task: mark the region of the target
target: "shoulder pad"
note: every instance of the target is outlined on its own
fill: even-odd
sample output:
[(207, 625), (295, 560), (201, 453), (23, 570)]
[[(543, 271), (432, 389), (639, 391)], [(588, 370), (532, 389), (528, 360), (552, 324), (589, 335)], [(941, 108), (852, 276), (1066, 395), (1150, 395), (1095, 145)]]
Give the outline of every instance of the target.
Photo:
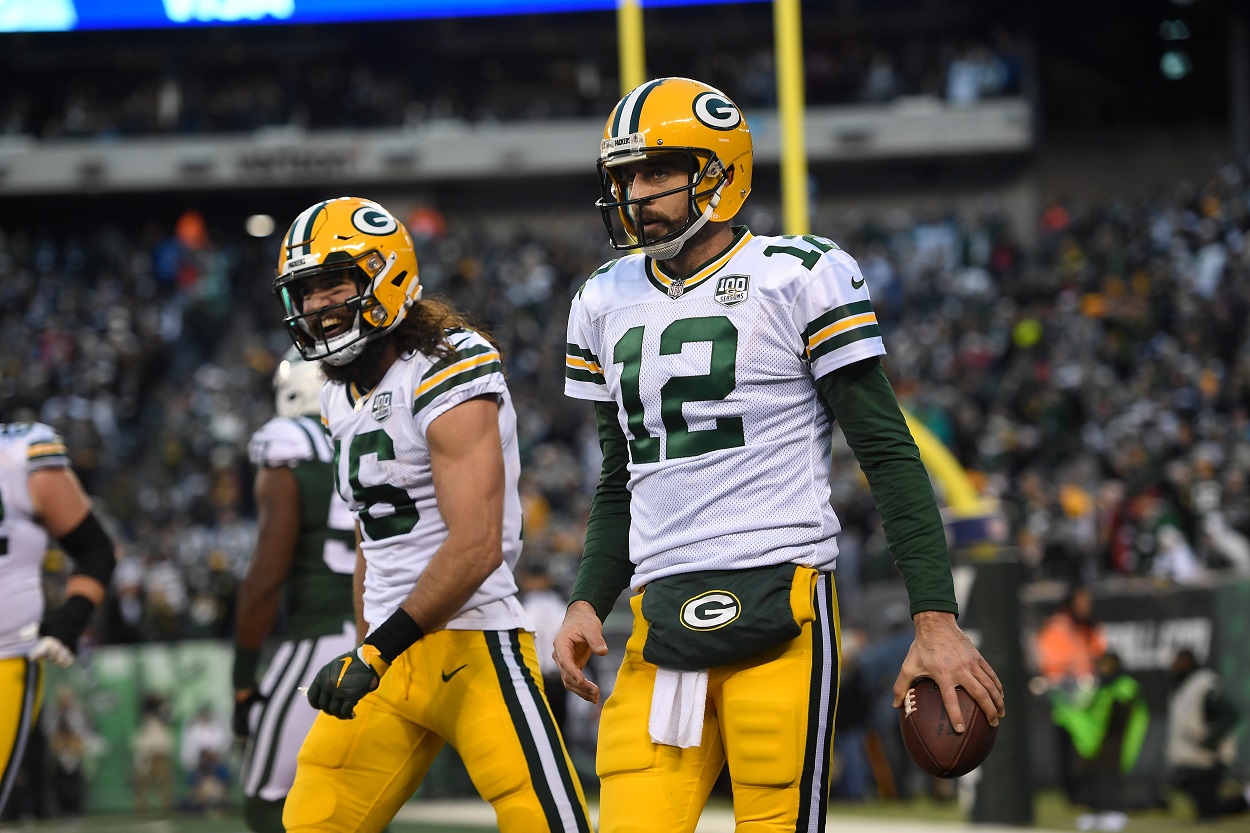
[(297, 419), (286, 417), (274, 417), (253, 434), (248, 446), (249, 458), (253, 465), (267, 468), (290, 466), (317, 458), (313, 439), (310, 435), (310, 427)]

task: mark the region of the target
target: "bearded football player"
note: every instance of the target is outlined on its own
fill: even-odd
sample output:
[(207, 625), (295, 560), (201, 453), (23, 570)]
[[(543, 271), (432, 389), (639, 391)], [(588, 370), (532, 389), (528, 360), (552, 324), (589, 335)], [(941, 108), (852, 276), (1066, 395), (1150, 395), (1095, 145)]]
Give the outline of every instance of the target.
[(306, 696), (321, 711), (300, 752), (282, 822), (288, 831), (379, 831), (413, 793), (444, 743), (457, 750), (481, 796), (494, 806), (501, 832), (591, 831), (582, 790), (545, 699), (531, 630), (518, 600), (513, 574), (522, 545), (516, 418), (497, 346), (449, 306), (423, 297), (410, 233), (385, 208), (368, 200), (347, 197), (315, 203), (297, 217), (284, 238), (275, 286), (293, 342), (306, 360), (319, 360), (329, 382), (321, 392), (321, 412), (332, 445), (338, 488), (356, 518), (357, 553), (353, 585), (361, 643), (318, 670)]
[(623, 589), (630, 587), (634, 626), (616, 682), (602, 713), (598, 751), (601, 833), (693, 832), (713, 784), (727, 761), (739, 832), (825, 830), (840, 644), (834, 577), (840, 523), (830, 503), (831, 428), (837, 420), (866, 475), (909, 592), (916, 637), (895, 687), (896, 706), (911, 679), (925, 674), (939, 682), (954, 714), (955, 686), (963, 686), (996, 722), (1003, 710), (999, 680), (958, 626), (945, 536), (932, 488), (880, 360), (885, 351), (865, 280), (854, 259), (831, 241), (817, 236), (760, 237), (734, 222), (752, 188), (752, 136), (741, 110), (721, 91), (689, 78), (659, 78), (636, 88), (615, 105), (604, 128), (598, 160), (602, 213), (611, 245), (625, 255), (591, 274), (572, 302), (567, 335), (566, 394), (594, 402), (604, 460), (571, 603), (554, 648), (566, 687), (595, 702), (600, 691), (581, 674), (590, 653), (606, 654), (601, 623)]

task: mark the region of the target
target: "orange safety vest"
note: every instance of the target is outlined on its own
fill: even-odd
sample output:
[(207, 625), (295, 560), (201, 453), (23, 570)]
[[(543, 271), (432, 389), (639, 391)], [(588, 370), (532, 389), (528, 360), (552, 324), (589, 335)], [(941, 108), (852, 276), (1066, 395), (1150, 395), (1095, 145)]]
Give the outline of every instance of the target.
[(1039, 631), (1037, 643), (1038, 664), (1040, 673), (1051, 681), (1094, 676), (1097, 661), (1106, 651), (1106, 639), (1100, 626), (1079, 626), (1067, 612), (1060, 612), (1051, 616)]

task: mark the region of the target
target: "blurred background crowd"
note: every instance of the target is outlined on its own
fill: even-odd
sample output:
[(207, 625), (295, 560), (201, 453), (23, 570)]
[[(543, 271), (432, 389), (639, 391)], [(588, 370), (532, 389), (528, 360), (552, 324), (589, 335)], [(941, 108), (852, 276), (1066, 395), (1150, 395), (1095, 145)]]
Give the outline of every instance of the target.
[[(526, 154), (510, 140), (513, 125), (569, 130), (576, 119), (597, 126), (620, 96), (615, 18), (607, 12), (331, 26), (264, 26), (0, 35), (0, 421), (42, 420), (64, 434), (76, 469), (124, 551), (111, 592), (84, 639), (95, 690), (53, 680), (39, 740), (48, 783), (21, 794), (75, 815), (111, 789), (129, 789), (139, 810), (217, 810), (230, 801), (232, 752), (217, 691), (195, 684), (228, 655), (237, 593), (256, 538), (247, 438), (273, 414), (271, 376), (288, 343), (271, 289), (280, 236), (302, 207), (347, 192), (388, 205), (414, 234), (425, 293), (454, 302), (501, 343), (519, 425), (526, 538), (522, 574), (563, 596), (572, 584), (600, 462), (592, 410), (561, 393), (568, 302), (588, 275), (613, 256), (594, 203), (594, 141), (555, 174), (510, 170)], [(1186, 592), (1238, 583), (1250, 601), (1250, 26), (1216, 0), (1174, 0), (1004, 5), (976, 0), (804, 3), (806, 104), (837, 137), (810, 166), (811, 231), (839, 243), (861, 265), (887, 345), (886, 369), (904, 406), (950, 451), (1001, 516), (1003, 549), (1020, 556), (1028, 614), (1050, 613), (1070, 586), (1090, 586), (1118, 625), (1090, 656), (1090, 670), (1113, 648), (1149, 644), (1124, 664), (1146, 679), (1154, 729), (1142, 760), (1154, 760), (1175, 644), (1131, 631), (1144, 616), (1207, 623), (1198, 660), (1216, 659), (1211, 623), (1250, 639), (1244, 604), (1199, 610)], [(912, 637), (899, 579), (868, 489), (851, 453), (836, 436), (832, 501), (842, 522), (837, 581), (845, 631), (835, 790), (844, 799), (907, 797), (931, 788), (898, 747), (889, 690)], [(767, 3), (716, 4), (646, 10), (650, 73), (693, 76), (722, 88), (743, 107), (762, 147), (776, 144), (776, 73)], [(320, 137), (360, 134), (344, 155), (362, 154), (379, 134), (417, 145), (421, 127), (455, 123), (495, 137), (495, 160), (462, 181), (436, 172), (353, 183), (336, 169), (281, 158)], [(756, 190), (738, 219), (760, 235), (782, 233), (776, 153), (756, 160)], [(116, 159), (131, 147), (186, 151), (186, 181), (134, 185)], [(8, 191), (28, 151), (82, 173), (79, 191)], [(278, 161), (198, 189), (212, 143), (263, 150)], [(978, 108), (1003, 103), (1019, 144), (985, 148)], [(595, 714), (570, 699), (568, 732), (575, 756), (593, 751)], [(1185, 604), (1128, 610), (1107, 602), (1125, 585)], [(46, 595), (55, 604), (69, 566), (55, 549), (46, 561)], [(1041, 695), (1024, 714), (1049, 730), (1050, 701)], [(136, 645), (92, 666), (95, 648)], [(1039, 783), (1055, 776), (1054, 755), (1037, 769)], [(1031, 648), (1027, 673), (1047, 677)], [(956, 136), (943, 114), (972, 126)]]
[[(416, 127), (430, 120), (453, 119), (487, 123), (588, 116), (601, 117), (619, 98), (614, 33), (599, 26), (591, 38), (571, 20), (552, 26), (549, 20), (508, 18), (506, 23), (489, 19), (437, 21), (438, 37), (401, 28), (384, 31), (344, 27), (329, 46), (323, 37), (296, 37), (277, 42), (267, 30), (222, 30), (187, 41), (185, 49), (171, 50), (168, 32), (156, 37), (139, 32), (118, 55), (107, 38), (83, 36), (68, 44), (58, 62), (14, 61), (9, 82), (0, 92), (0, 137), (65, 138), (114, 138), (166, 134), (198, 135), (275, 128), (334, 130)], [(926, 97), (958, 105), (1023, 92), (1025, 53), (1019, 41), (1004, 28), (976, 38), (893, 37), (879, 41), (853, 37), (828, 25), (811, 28), (807, 36), (812, 57), (806, 65), (807, 101), (812, 106), (880, 104), (907, 97)], [(724, 39), (685, 56), (679, 73), (697, 78), (718, 78), (743, 107), (774, 107), (776, 69), (771, 48), (731, 21), (723, 24)], [(115, 70), (102, 76), (97, 69), (105, 53), (116, 59)]]
[[(894, 211), (881, 216), (815, 216), (815, 226), (857, 257), (871, 288), (889, 352), (888, 368), (901, 400), (960, 459), (986, 494), (999, 498), (1031, 578), (1088, 579), (1123, 572), (1192, 583), (1209, 571), (1250, 572), (1250, 251), (1250, 181), (1239, 165), (1227, 161), (1152, 193), (1051, 203), (1037, 219), (1037, 246), (1024, 247), (988, 193), (973, 214)], [(79, 472), (127, 543), (115, 599), (95, 635), (102, 643), (229, 634), (234, 587), (248, 560), (253, 537), (246, 439), (271, 413), (270, 375), (286, 344), (270, 283), (277, 236), (254, 239), (235, 229), (213, 228), (192, 212), (128, 232), (107, 222), (68, 235), (11, 230), (0, 236), (0, 361), (4, 362), (0, 409), (13, 417), (37, 417), (64, 432)], [(446, 217), (427, 205), (410, 215), (426, 290), (454, 301), (501, 340), (520, 420), (528, 558), (549, 559), (560, 582), (573, 571), (599, 463), (591, 413), (562, 396), (561, 348), (569, 297), (609, 254), (594, 208), (567, 222), (491, 222), (469, 216)], [(894, 575), (871, 499), (851, 454), (842, 446), (836, 459), (834, 502), (844, 523), (839, 587), (849, 600), (861, 583)], [(744, 217), (757, 233), (776, 233), (776, 212), (762, 203)]]

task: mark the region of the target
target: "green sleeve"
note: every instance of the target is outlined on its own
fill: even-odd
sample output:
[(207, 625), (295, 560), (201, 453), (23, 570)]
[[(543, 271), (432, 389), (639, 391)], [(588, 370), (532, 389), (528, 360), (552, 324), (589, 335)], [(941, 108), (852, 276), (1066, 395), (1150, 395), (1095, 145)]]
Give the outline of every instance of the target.
[(615, 402), (595, 403), (600, 444), (603, 454), (601, 477), (592, 502), (582, 557), (570, 600), (590, 602), (601, 620), (606, 619), (620, 594), (630, 583), (634, 567), (629, 557), (628, 542), (630, 523), (630, 495), (628, 489), (628, 442), (618, 422)]
[(958, 614), (944, 529), (930, 481), (891, 386), (878, 359), (872, 357), (836, 370), (816, 380), (822, 397), (842, 429), (848, 443), (866, 477), (883, 522), (887, 542), (905, 581), (912, 615), (924, 611), (942, 611)]

